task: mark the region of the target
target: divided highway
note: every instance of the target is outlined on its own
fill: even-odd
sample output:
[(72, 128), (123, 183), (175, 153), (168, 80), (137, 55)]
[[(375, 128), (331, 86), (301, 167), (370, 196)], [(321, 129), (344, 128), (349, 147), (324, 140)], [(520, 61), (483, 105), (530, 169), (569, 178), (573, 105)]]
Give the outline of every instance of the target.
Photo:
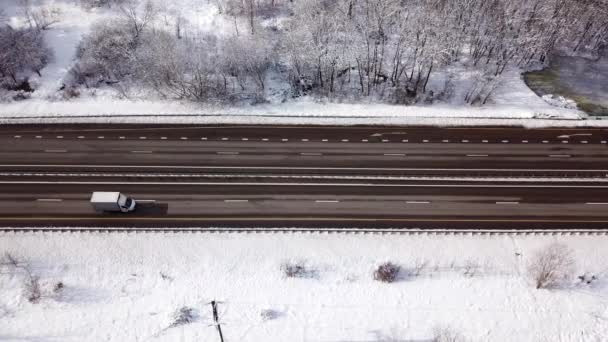
[[(531, 229), (556, 228), (608, 228), (608, 129), (443, 128), (411, 127), (328, 127), (80, 125), (21, 125), (0, 127), (0, 225), (7, 227), (26, 226), (265, 227), (344, 227)], [(121, 191), (134, 197), (141, 204), (134, 214), (95, 214), (88, 201), (92, 191)]]

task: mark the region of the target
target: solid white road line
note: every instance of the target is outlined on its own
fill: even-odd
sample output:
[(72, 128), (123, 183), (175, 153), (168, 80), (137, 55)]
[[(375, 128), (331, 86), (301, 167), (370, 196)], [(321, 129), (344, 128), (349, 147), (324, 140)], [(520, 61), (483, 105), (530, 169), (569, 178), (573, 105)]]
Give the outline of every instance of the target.
[(68, 151), (66, 150), (57, 150), (49, 149), (51, 150), (46, 150), (43, 152), (50, 153), (65, 153)]
[(126, 169), (130, 168), (151, 169), (198, 169), (202, 170), (213, 169), (226, 169), (267, 170), (310, 170), (355, 171), (359, 170), (366, 171), (472, 171), (477, 172), (481, 171), (486, 172), (559, 172), (599, 172), (608, 173), (608, 169), (499, 169), (477, 168), (375, 168), (323, 167), (300, 167), (262, 166), (198, 166), (144, 165), (119, 165), (97, 164), (88, 165), (86, 164), (0, 164), (0, 167), (21, 168), (27, 167), (66, 168), (74, 167), (83, 168), (109, 168)]
[(260, 182), (149, 182), (145, 181), (141, 182), (115, 181), (0, 181), (0, 184), (26, 184), (30, 185), (34, 184), (73, 185), (132, 185), (185, 186), (286, 186), (295, 186), (354, 187), (415, 188), (415, 187), (440, 188), (529, 188), (552, 189), (608, 189), (608, 185), (557, 185), (503, 184), (387, 184), (365, 183), (282, 183)]
[(42, 202), (61, 202), (64, 200), (60, 199), (38, 199), (35, 201)]

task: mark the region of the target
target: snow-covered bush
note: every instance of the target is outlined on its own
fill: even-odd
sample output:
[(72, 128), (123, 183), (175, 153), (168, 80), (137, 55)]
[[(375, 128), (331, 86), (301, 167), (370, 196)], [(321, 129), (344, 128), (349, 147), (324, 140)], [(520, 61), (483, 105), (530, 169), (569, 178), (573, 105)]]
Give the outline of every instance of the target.
[(533, 257), (528, 267), (528, 271), (530, 276), (533, 280), (537, 289), (542, 289), (556, 288), (560, 286), (571, 278), (573, 274), (575, 266), (575, 261), (573, 252), (567, 245), (559, 243), (553, 243), (535, 252)]
[(27, 19), (31, 24), (40, 30), (47, 30), (53, 25), (60, 22), (62, 18), (62, 11), (57, 7), (50, 6), (46, 7), (31, 8), (26, 11)]
[(40, 302), (42, 295), (40, 284), (39, 277), (34, 275), (27, 271), (26, 278), (24, 284), (24, 294), (27, 299), (30, 303), (36, 304)]
[(310, 267), (303, 261), (289, 261), (281, 264), (281, 270), (285, 277), (290, 278), (316, 278), (318, 271), (315, 269)]
[(173, 315), (173, 321), (170, 327), (174, 327), (187, 324), (193, 323), (197, 319), (198, 315), (196, 310), (190, 307), (185, 306), (177, 310)]
[(280, 317), (281, 316), (281, 312), (271, 309), (265, 309), (261, 311), (260, 316), (263, 321), (266, 321), (273, 320)]
[(446, 326), (438, 326), (433, 329), (433, 336), (431, 340), (433, 342), (465, 342), (466, 340), (464, 336), (452, 327)]
[(39, 74), (44, 66), (49, 63), (53, 55), (51, 50), (47, 47), (42, 34), (39, 30), (31, 28), (19, 29), (14, 29), (9, 26), (4, 26), (0, 28), (0, 83), (7, 89), (14, 89), (28, 79), (30, 73), (35, 72)]
[(124, 21), (112, 20), (111, 21), (100, 23), (93, 26), (90, 33), (83, 41), (80, 45), (77, 56), (80, 60), (71, 71), (71, 75), (75, 84), (84, 84), (88, 86), (95, 86), (102, 82), (109, 83), (121, 82), (127, 76), (133, 73), (134, 69), (133, 61), (137, 44), (130, 29)]
[(378, 266), (373, 275), (375, 280), (383, 282), (390, 283), (395, 282), (398, 278), (401, 268), (400, 266), (390, 262), (386, 262)]

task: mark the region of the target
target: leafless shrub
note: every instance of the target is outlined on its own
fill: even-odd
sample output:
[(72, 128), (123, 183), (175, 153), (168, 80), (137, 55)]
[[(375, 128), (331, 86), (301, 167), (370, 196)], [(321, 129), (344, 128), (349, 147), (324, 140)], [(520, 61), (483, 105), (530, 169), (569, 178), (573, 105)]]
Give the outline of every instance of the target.
[(21, 273), (23, 276), (23, 293), (26, 299), (31, 303), (36, 304), (42, 299), (42, 292), (39, 277), (34, 274), (28, 261), (17, 257), (9, 252), (6, 252), (1, 260), (0, 265), (8, 268), (10, 273)]
[(534, 255), (528, 267), (528, 273), (535, 283), (537, 289), (545, 288), (544, 289), (556, 288), (560, 286), (572, 276), (575, 266), (575, 261), (572, 250), (566, 244), (557, 243), (553, 243), (537, 251)]
[(133, 0), (80, 0), (81, 6), (88, 8), (102, 7), (106, 7), (119, 6), (131, 1)]
[(192, 323), (197, 319), (198, 315), (196, 310), (190, 307), (185, 306), (176, 311), (173, 316), (174, 318), (173, 322), (170, 327), (174, 327), (178, 326)]
[(398, 265), (389, 262), (381, 264), (373, 273), (374, 279), (382, 282), (391, 283), (397, 280), (401, 267)]
[(265, 309), (261, 311), (260, 315), (263, 321), (267, 321), (276, 319), (280, 317), (281, 316), (281, 312), (271, 309)]
[(466, 261), (463, 267), (464, 269), (463, 274), (467, 277), (473, 277), (478, 273), (480, 266), (478, 262), (470, 259)]
[(29, 19), (35, 26), (35, 27), (41, 30), (47, 30), (53, 25), (60, 22), (62, 17), (62, 13), (60, 9), (56, 7), (42, 7), (40, 8), (31, 9), (28, 13), (29, 15)]
[(453, 328), (448, 326), (438, 326), (433, 329), (433, 336), (431, 340), (433, 342), (462, 342), (466, 341), (463, 335), (457, 331)]
[(425, 270), (429, 263), (429, 261), (425, 259), (417, 259), (412, 270), (412, 275), (417, 277), (421, 275), (424, 270)]
[(288, 278), (315, 278), (318, 274), (317, 270), (306, 265), (305, 261), (289, 261), (281, 264), (281, 270), (284, 275)]
[(70, 87), (65, 87), (62, 91), (62, 97), (67, 100), (80, 97), (81, 94), (79, 90), (76, 88), (72, 86), (68, 86)]
[(39, 303), (42, 297), (42, 294), (40, 286), (39, 277), (35, 276), (28, 272), (27, 276), (25, 280), (24, 289), (24, 294), (29, 302), (35, 304)]
[(53, 285), (53, 293), (56, 295), (60, 295), (63, 291), (65, 288), (65, 286), (63, 282), (59, 281)]
[(6, 89), (18, 90), (20, 89), (12, 89), (25, 82), (31, 72), (35, 72), (40, 75), (42, 68), (48, 64), (52, 58), (53, 54), (46, 44), (42, 33), (36, 29), (14, 29), (9, 26), (0, 27), (0, 81)]

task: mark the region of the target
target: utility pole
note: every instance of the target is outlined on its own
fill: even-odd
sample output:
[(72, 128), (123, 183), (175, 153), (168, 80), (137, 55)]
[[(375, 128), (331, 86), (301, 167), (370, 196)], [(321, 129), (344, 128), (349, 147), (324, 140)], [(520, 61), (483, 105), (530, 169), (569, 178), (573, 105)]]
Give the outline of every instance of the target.
[(219, 319), (217, 309), (217, 302), (214, 300), (210, 302), (210, 303), (212, 307), (213, 316), (216, 328), (217, 328), (220, 339), (221, 342), (224, 342), (223, 336), (220, 323), (219, 324)]

